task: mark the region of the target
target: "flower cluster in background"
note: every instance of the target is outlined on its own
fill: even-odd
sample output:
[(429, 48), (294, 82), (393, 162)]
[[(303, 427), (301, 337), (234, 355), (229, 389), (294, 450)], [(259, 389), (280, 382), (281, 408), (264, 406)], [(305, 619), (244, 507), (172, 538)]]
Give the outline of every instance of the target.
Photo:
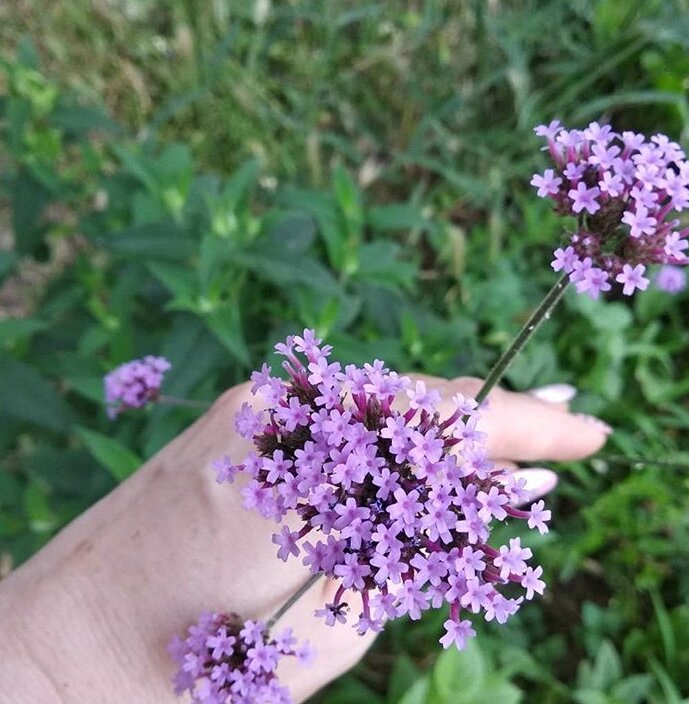
[[(474, 631), (466, 614), (483, 612), (486, 619), (504, 622), (527, 599), (543, 591), (542, 570), (527, 563), (532, 554), (516, 537), (497, 547), (490, 546), (492, 524), (510, 516), (525, 519), (530, 527), (546, 533), (549, 514), (541, 500), (524, 511), (512, 507), (526, 499), (524, 482), (497, 468), (488, 460), (484, 434), (477, 429), (479, 414), (475, 400), (458, 395), (443, 419), (439, 393), (387, 369), (379, 359), (361, 368), (329, 361), (330, 346), (323, 346), (311, 329), (276, 346), (289, 377), (287, 382), (273, 376), (267, 365), (252, 375), (253, 393), (261, 396), (267, 409), (257, 411), (245, 403), (234, 422), (241, 436), (253, 439), (256, 450), (235, 466), (226, 457), (214, 462), (218, 482), (231, 481), (239, 471), (251, 479), (242, 489), (245, 506), (279, 522), (290, 519), (273, 538), (281, 559), (300, 556), (313, 573), (322, 573), (340, 582), (334, 600), (317, 613), (329, 624), (346, 621), (349, 607), (344, 598), (348, 589), (359, 593), (362, 606), (355, 626), (360, 633), (380, 630), (385, 620), (407, 615), (417, 620), (425, 610), (450, 604), (442, 645), (462, 647)], [(301, 524), (292, 531), (297, 515)], [(509, 585), (509, 596), (500, 589)]]
[(285, 629), (273, 636), (269, 634), (264, 624), (256, 621), (243, 622), (236, 614), (203, 613), (198, 622), (189, 628), (187, 638), (175, 637), (167, 648), (178, 668), (173, 678), (175, 693), (179, 695), (187, 691), (191, 694), (193, 704), (291, 704), (292, 700), (288, 690), (279, 683), (275, 673), (279, 661), (285, 657), (295, 657), (304, 665), (311, 663), (313, 653), (308, 643), (299, 643), (290, 629)]
[(654, 281), (656, 287), (661, 290), (674, 294), (678, 293), (685, 289), (686, 285), (686, 274), (685, 270), (676, 266), (666, 265), (661, 267), (656, 274)]
[(681, 147), (660, 133), (647, 140), (644, 135), (629, 131), (618, 134), (608, 126), (593, 122), (584, 130), (565, 130), (558, 120), (535, 128), (536, 134), (547, 139), (547, 149), (555, 167), (534, 176), (531, 182), (540, 197), (553, 199), (558, 213), (577, 217), (580, 225), (565, 247), (556, 250), (552, 269), (567, 273), (579, 292), (586, 292), (595, 298), (602, 292), (610, 290), (613, 282), (620, 283), (625, 295), (648, 288), (649, 279), (644, 276), (647, 265), (655, 263), (675, 265), (689, 263), (687, 254), (689, 227), (682, 227), (675, 215), (689, 207), (689, 166)]
[(165, 372), (171, 368), (170, 364), (165, 358), (149, 355), (144, 358), (127, 362), (106, 375), (103, 380), (108, 417), (113, 418), (126, 409), (143, 407), (147, 403), (157, 398)]

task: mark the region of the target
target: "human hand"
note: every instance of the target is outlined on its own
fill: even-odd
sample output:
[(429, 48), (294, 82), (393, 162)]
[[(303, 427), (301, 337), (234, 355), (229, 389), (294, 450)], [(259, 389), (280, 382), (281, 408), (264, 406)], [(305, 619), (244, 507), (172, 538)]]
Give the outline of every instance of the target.
[[(0, 644), (0, 680), (11, 674), (16, 692), (0, 691), (0, 702), (30, 703), (100, 701), (175, 702), (168, 682), (172, 669), (164, 648), (173, 633), (182, 633), (204, 609), (234, 611), (246, 618), (268, 618), (309, 576), (299, 561), (277, 561), (271, 538), (275, 525), (242, 508), (239, 486), (218, 487), (209, 468), (213, 460), (225, 454), (239, 462), (251, 446), (231, 430), (234, 414), (250, 396), (248, 383), (231, 389), (220, 397), (209, 412), (145, 464), (142, 469), (64, 530), (37, 555), (0, 585), (0, 620), (5, 626)], [(549, 404), (530, 395), (493, 390), (480, 427), (488, 433), (490, 456), (501, 465), (516, 468), (515, 462), (577, 459), (593, 453), (605, 443), (605, 428), (571, 414), (562, 405)], [(280, 677), (298, 702), (354, 664), (370, 645), (371, 639), (358, 637), (349, 626), (328, 627), (312, 616), (314, 610), (333, 598), (333, 583), (322, 580), (279, 622), (313, 643), (319, 653), (315, 665), (307, 671), (289, 664)], [(455, 393), (474, 395), (481, 380), (462, 378), (450, 381), (416, 375), (441, 392), (447, 403)]]

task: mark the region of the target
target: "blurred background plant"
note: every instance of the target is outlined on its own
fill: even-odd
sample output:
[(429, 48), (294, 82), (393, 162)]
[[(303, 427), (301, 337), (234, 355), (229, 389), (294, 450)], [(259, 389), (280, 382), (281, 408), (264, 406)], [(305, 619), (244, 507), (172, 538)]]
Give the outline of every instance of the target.
[[(684, 0), (403, 0), (396, 2), (305, 0), (208, 0), (66, 0), (57, 4), (18, 0), (0, 5), (0, 575), (25, 560), (60, 528), (124, 478), (196, 416), (191, 409), (159, 407), (108, 421), (102, 405), (102, 374), (123, 362), (150, 352), (172, 360), (164, 392), (206, 401), (245, 377), (287, 333), (310, 325), (329, 338), (342, 359), (360, 362), (380, 356), (400, 370), (446, 375), (484, 374), (554, 279), (547, 262), (567, 226), (529, 191), (530, 174), (544, 165), (532, 125), (558, 117), (572, 125), (603, 117), (620, 129), (667, 133), (686, 144), (689, 127), (689, 4)], [(689, 701), (689, 582), (687, 294), (672, 295), (655, 290), (628, 300), (591, 301), (572, 294), (508, 374), (505, 384), (517, 389), (566, 380), (580, 387), (577, 409), (598, 414), (616, 428), (603, 458), (560, 466), (561, 484), (551, 499), (553, 531), (530, 542), (545, 569), (549, 590), (504, 628), (482, 623), (480, 637), (465, 653), (437, 653), (442, 617), (431, 616), (418, 623), (392, 623), (361, 666), (315, 698), (327, 704), (519, 702), (600, 704)]]

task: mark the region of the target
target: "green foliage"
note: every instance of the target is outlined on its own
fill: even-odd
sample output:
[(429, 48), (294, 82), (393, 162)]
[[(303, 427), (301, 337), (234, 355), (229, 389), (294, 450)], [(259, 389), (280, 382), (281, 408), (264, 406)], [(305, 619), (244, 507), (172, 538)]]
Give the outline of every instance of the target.
[[(579, 123), (602, 116), (624, 129), (663, 131), (686, 140), (689, 121), (686, 90), (689, 9), (685, 0), (657, 1), (383, 2), (309, 0), (245, 3), (136, 0), (99, 4), (75, 0), (26, 16), (10, 7), (0, 11), (0, 231), (11, 230), (14, 243), (0, 251), (0, 551), (19, 565), (64, 525), (121, 481), (198, 415), (192, 408), (158, 406), (107, 420), (102, 405), (102, 374), (125, 361), (150, 352), (172, 360), (164, 393), (208, 402), (270, 356), (273, 342), (306, 325), (327, 336), (341, 360), (363, 362), (379, 356), (398, 368), (442, 375), (484, 374), (552, 282), (549, 255), (568, 227), (526, 188), (532, 170), (542, 167), (532, 126), (555, 117)], [(478, 623), (479, 639), (464, 652), (438, 652), (443, 614), (430, 614), (419, 623), (391, 623), (363, 664), (317, 697), (322, 703), (457, 704), (488, 701), (598, 704), (684, 702), (689, 695), (689, 520), (686, 509), (689, 426), (686, 293), (675, 298), (649, 290), (634, 300), (593, 301), (571, 294), (506, 376), (515, 389), (568, 380), (580, 388), (575, 410), (601, 415), (616, 428), (604, 453), (592, 461), (566, 464), (552, 502), (554, 531), (532, 544), (549, 581), (545, 598), (527, 604), (507, 626)], [(6, 312), (4, 300), (17, 290), (25, 313)]]

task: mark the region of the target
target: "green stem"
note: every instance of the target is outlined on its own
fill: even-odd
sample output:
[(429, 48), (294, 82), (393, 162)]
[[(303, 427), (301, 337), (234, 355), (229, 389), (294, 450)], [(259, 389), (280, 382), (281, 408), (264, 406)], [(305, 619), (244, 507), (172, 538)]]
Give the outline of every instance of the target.
[(159, 395), (156, 399), (156, 403), (163, 405), (177, 406), (207, 410), (212, 405), (207, 402), (189, 399), (180, 398), (166, 395)]
[(266, 623), (267, 629), (270, 630), (281, 617), (323, 576), (322, 572), (310, 576), (308, 580), (270, 617)]
[(480, 403), (487, 397), (489, 393), (498, 383), (512, 362), (534, 334), (542, 322), (550, 317), (551, 313), (566, 291), (569, 282), (568, 275), (564, 274), (559, 278), (527, 321), (509, 346), (489, 372), (481, 388), (476, 396), (476, 400)]

